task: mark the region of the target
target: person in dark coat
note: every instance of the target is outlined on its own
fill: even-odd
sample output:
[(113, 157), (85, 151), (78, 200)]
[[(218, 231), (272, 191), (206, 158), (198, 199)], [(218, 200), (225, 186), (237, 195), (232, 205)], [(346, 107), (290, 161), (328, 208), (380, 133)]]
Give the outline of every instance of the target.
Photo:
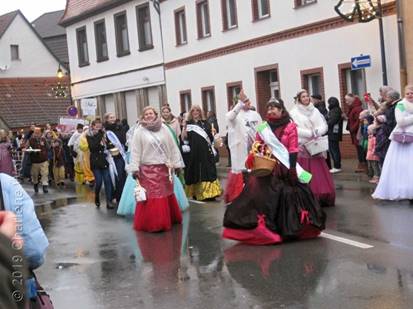
[[(311, 100), (313, 104), (319, 111), (322, 114), (326, 121), (328, 120), (328, 111), (326, 107), (326, 105), (321, 95), (317, 94), (315, 94), (311, 96)], [(330, 170), (332, 167), (331, 165), (330, 152), (328, 151), (326, 151), (326, 156), (327, 154), (326, 161), (327, 165)]]
[(326, 105), (322, 98), (322, 96), (318, 94), (315, 94), (311, 96), (311, 100), (313, 104), (320, 112), (324, 117), (327, 121), (328, 115), (328, 111), (326, 107)]
[(333, 168), (329, 171), (332, 173), (336, 173), (341, 172), (341, 156), (340, 149), (339, 145), (342, 140), (343, 126), (342, 112), (339, 101), (336, 97), (330, 97), (328, 100), (329, 109), (327, 122), (328, 126), (328, 135), (329, 149), (330, 155), (333, 161)]
[(209, 111), (207, 115), (207, 121), (215, 131), (214, 133), (219, 133), (219, 127), (216, 115), (214, 111)]
[(348, 122), (346, 128), (350, 133), (353, 145), (356, 147), (358, 159), (358, 166), (355, 172), (358, 173), (367, 171), (366, 153), (361, 146), (358, 141), (357, 136), (359, 129), (360, 125), (360, 121), (359, 117), (361, 112), (363, 111), (362, 102), (358, 97), (350, 93), (345, 96), (345, 101), (349, 108), (347, 115)]
[[(126, 180), (127, 174), (125, 169), (126, 165), (126, 132), (124, 126), (119, 123), (117, 123), (115, 114), (111, 113), (107, 113), (104, 117), (105, 122), (104, 126), (107, 133), (107, 145), (108, 149), (117, 149), (117, 151), (111, 152), (113, 157), (114, 162), (116, 166), (117, 176), (116, 174), (114, 197), (119, 204), (121, 197)], [(113, 132), (115, 136), (110, 136), (109, 131)]]
[(106, 158), (106, 152), (107, 148), (106, 137), (102, 124), (101, 120), (96, 120), (91, 123), (91, 127), (87, 133), (86, 137), (89, 146), (90, 154), (90, 163), (95, 179), (95, 203), (97, 207), (100, 207), (100, 193), (103, 181), (105, 186), (105, 191), (107, 203), (107, 208), (110, 209), (114, 208), (112, 201), (112, 194), (113, 189), (112, 184), (109, 168), (109, 163)]
[[(5, 211), (0, 211), (0, 307), (10, 309), (26, 309), (25, 288), (24, 282), (28, 275), (27, 265), (23, 257), (24, 255), (22, 249), (18, 250), (18, 246), (16, 240), (12, 240), (16, 234), (17, 226), (17, 220), (16, 215), (11, 212)], [(20, 277), (16, 277), (17, 274)]]
[(396, 105), (400, 100), (400, 93), (394, 90), (392, 90), (387, 93), (386, 98), (386, 102), (383, 110), (379, 110), (375, 115), (375, 119), (379, 126), (376, 132), (376, 142), (375, 153), (379, 158), (379, 163), (382, 168), (384, 161), (388, 149), (390, 145), (390, 141), (389, 137), (396, 125), (395, 110)]

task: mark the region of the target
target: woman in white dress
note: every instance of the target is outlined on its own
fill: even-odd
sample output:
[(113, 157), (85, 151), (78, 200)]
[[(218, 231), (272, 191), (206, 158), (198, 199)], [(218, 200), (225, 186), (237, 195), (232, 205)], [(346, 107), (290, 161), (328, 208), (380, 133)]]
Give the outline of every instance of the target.
[(372, 196), (376, 199), (389, 200), (408, 200), (413, 201), (413, 187), (411, 183), (413, 179), (413, 166), (412, 162), (413, 154), (413, 85), (408, 85), (405, 89), (405, 98), (397, 104), (395, 110), (396, 126), (389, 138), (391, 142), (385, 158), (379, 183), (375, 191)]
[(325, 160), (323, 152), (312, 155), (307, 151), (306, 144), (323, 136), (327, 133), (328, 127), (325, 119), (315, 106), (311, 103), (308, 91), (303, 89), (298, 92), (296, 98), (296, 103), (294, 107), (290, 112), (290, 116), (297, 125), (299, 147), (298, 162), (304, 169), (310, 172), (313, 176), (310, 185), (312, 191), (322, 207), (329, 207), (335, 205), (335, 188), (333, 180)]

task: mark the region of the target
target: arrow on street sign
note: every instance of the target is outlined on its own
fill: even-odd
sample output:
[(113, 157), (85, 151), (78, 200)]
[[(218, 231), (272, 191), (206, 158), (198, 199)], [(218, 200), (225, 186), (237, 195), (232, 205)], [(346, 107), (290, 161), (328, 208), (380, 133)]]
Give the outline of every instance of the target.
[(371, 67), (371, 59), (370, 55), (367, 55), (363, 56), (353, 57), (352, 56), (351, 61), (352, 70), (356, 70), (364, 68)]

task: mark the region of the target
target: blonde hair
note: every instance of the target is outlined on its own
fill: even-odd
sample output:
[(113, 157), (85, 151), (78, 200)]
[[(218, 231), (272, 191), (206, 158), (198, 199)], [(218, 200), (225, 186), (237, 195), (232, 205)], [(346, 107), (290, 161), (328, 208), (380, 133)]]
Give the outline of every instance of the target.
[(406, 94), (407, 90), (413, 91), (413, 84), (409, 84), (405, 86), (405, 92)]
[(187, 121), (192, 121), (194, 120), (192, 114), (194, 110), (196, 110), (200, 111), (201, 116), (201, 120), (205, 120), (206, 119), (204, 114), (203, 110), (200, 105), (193, 105), (189, 111), (187, 117)]
[(107, 122), (109, 118), (110, 115), (114, 115), (116, 118), (116, 115), (115, 114), (111, 112), (108, 112), (104, 114), (103, 118), (105, 122)]
[(7, 131), (3, 129), (0, 129), (0, 141), (8, 141), (9, 139), (9, 137)]
[(157, 117), (158, 117), (158, 113), (156, 109), (154, 107), (150, 106), (146, 106), (142, 111), (142, 113), (140, 119), (140, 120), (144, 120), (144, 114), (147, 112), (145, 111), (152, 110), (156, 116)]

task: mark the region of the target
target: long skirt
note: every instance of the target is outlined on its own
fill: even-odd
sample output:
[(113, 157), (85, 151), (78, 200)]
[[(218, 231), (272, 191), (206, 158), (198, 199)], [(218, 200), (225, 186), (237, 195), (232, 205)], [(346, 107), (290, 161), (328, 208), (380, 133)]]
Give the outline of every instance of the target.
[(316, 199), (318, 200), (321, 207), (328, 207), (335, 206), (335, 197), (336, 197), (334, 181), (326, 163), (325, 158), (321, 155), (314, 156), (310, 156), (307, 152), (302, 150), (298, 156), (298, 162), (304, 169), (312, 174), (312, 179), (310, 183), (310, 187)]
[(173, 183), (170, 181), (168, 169), (166, 165), (144, 165), (140, 167), (139, 175), (140, 184), (146, 191), (146, 201), (137, 203), (134, 219), (134, 228), (139, 231), (154, 232), (166, 231), (171, 229), (173, 224), (182, 222), (182, 215), (177, 200), (173, 191)]
[(210, 182), (206, 181), (195, 184), (190, 185), (186, 185), (185, 192), (186, 190), (186, 195), (191, 198), (195, 197), (196, 200), (201, 201), (211, 199), (218, 197), (222, 194), (222, 190), (221, 185), (218, 179), (214, 181)]
[(379, 183), (376, 188), (375, 192), (373, 193), (372, 197), (376, 199), (391, 200), (405, 200), (403, 199), (413, 200), (413, 187), (412, 183), (413, 177), (413, 166), (412, 162), (413, 156), (413, 143), (403, 144), (393, 141), (391, 141), (390, 145), (385, 158)]
[(224, 199), (225, 203), (229, 203), (236, 199), (241, 193), (243, 189), (244, 185), (244, 180), (243, 173), (241, 172), (235, 172), (229, 171), (228, 174), (227, 178), (227, 182), (225, 190)]
[(308, 186), (300, 183), (294, 184), (290, 184), (285, 172), (278, 173), (264, 177), (258, 177), (250, 176), (247, 183), (241, 195), (230, 204), (228, 206), (224, 216), (224, 227), (223, 237), (255, 245), (275, 244), (287, 240), (311, 238), (318, 236), (324, 227), (325, 221), (325, 216), (313, 194)]
[(134, 194), (134, 190), (136, 186), (136, 182), (131, 175), (128, 175), (125, 183), (120, 201), (118, 205), (117, 214), (122, 216), (133, 215), (135, 214), (136, 202)]
[[(118, 207), (117, 212), (118, 215), (122, 216), (135, 215), (136, 203), (134, 192), (136, 186), (136, 182), (131, 175), (128, 175)], [(174, 193), (179, 205), (179, 207), (182, 212), (186, 211), (190, 205), (185, 193), (183, 186), (179, 178), (174, 174)]]

